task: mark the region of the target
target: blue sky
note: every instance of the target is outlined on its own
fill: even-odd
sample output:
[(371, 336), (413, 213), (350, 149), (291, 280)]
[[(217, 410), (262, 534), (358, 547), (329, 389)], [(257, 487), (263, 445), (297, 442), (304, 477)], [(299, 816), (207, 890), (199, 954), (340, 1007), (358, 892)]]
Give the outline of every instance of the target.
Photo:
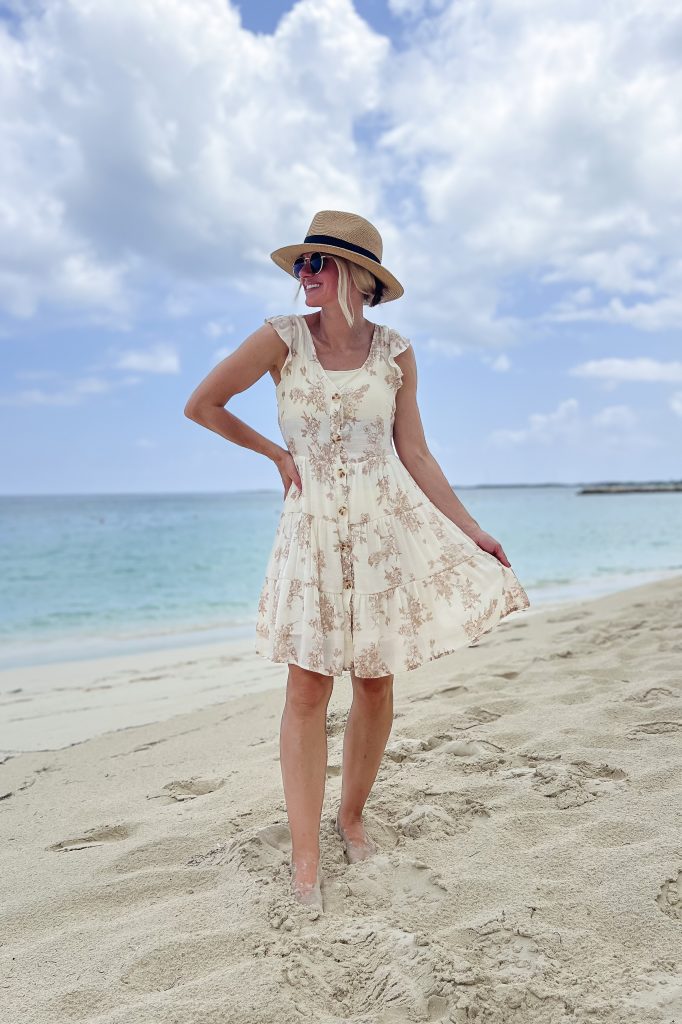
[[(384, 262), (406, 286), (404, 298), (367, 312), (368, 318), (396, 327), (413, 342), (419, 374), (418, 399), (429, 445), (452, 484), (667, 479), (682, 477), (681, 249), (682, 83), (682, 9), (659, 0), (619, 5), (545, 5), (523, 0), (338, 0), (231, 4), (220, 0), (55, 0), (49, 3), (0, 3), (3, 107), (0, 178), (0, 425), (2, 433), (1, 494), (150, 491), (217, 491), (282, 487), (274, 465), (185, 419), (182, 407), (196, 384), (270, 314), (307, 310), (293, 283), (268, 257), (273, 248), (302, 239), (316, 209), (355, 210), (377, 224), (384, 238)], [(273, 383), (268, 375), (230, 403), (230, 410), (279, 444)]]

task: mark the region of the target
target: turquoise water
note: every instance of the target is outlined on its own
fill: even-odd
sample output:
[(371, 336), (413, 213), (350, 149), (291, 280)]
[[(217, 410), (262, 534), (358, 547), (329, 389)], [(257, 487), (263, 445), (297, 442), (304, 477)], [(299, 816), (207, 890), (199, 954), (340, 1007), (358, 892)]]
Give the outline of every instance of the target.
[[(282, 490), (230, 494), (46, 496), (0, 498), (0, 668), (201, 642), (248, 638), (254, 632), (257, 601), (282, 504)], [(455, 492), (481, 526), (500, 540), (533, 606), (612, 591), (682, 570), (682, 494), (578, 495), (578, 487), (461, 488)]]

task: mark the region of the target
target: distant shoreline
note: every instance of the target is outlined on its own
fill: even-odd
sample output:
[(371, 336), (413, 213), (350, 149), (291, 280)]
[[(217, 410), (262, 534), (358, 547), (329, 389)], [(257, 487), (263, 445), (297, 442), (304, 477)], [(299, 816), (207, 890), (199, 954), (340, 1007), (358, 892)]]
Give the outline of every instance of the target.
[(682, 492), (682, 481), (673, 482), (613, 483), (583, 486), (577, 493), (581, 494), (637, 493), (645, 493)]
[(588, 484), (580, 483), (531, 483), (456, 485), (451, 484), (452, 487), (459, 489), (490, 489), (513, 488), (575, 488), (578, 494), (613, 493), (667, 493), (682, 492), (682, 480), (678, 481), (619, 481), (592, 483)]
[[(682, 480), (670, 480), (668, 481), (607, 481), (586, 483), (581, 481), (571, 482), (528, 482), (464, 484), (449, 482), (451, 487), (458, 490), (509, 489), (540, 489), (545, 488), (580, 489), (580, 493), (595, 493), (598, 488), (600, 492), (621, 492), (625, 489), (632, 491), (663, 491), (674, 492), (682, 490)], [(88, 492), (0, 494), (0, 500), (99, 498), (117, 499), (126, 498), (163, 498), (212, 497), (246, 497), (252, 495), (281, 494), (281, 489), (269, 487), (227, 491), (222, 490), (208, 491), (155, 491)]]

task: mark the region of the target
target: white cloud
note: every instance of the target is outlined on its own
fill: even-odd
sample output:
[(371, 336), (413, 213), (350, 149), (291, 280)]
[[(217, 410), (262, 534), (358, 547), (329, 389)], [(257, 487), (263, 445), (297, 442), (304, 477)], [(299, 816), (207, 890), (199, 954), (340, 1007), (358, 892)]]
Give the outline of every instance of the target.
[(84, 399), (94, 395), (106, 393), (111, 389), (111, 383), (103, 378), (91, 376), (73, 380), (61, 389), (50, 392), (37, 388), (24, 390), (8, 395), (0, 396), (0, 405), (11, 406), (73, 406), (81, 403)]
[(575, 437), (580, 427), (578, 411), (579, 405), (575, 397), (561, 401), (553, 412), (547, 413), (533, 413), (528, 418), (528, 427), (519, 430), (503, 429), (494, 431), (491, 436), (494, 442), (503, 444), (507, 443), (516, 444), (531, 441), (537, 441), (543, 444), (552, 443), (558, 437)]
[(129, 350), (120, 352), (114, 366), (118, 369), (127, 369), (142, 372), (161, 374), (176, 374), (180, 372), (180, 361), (177, 351), (168, 344), (158, 344), (149, 350)]
[(675, 414), (682, 417), (682, 391), (678, 391), (673, 394), (670, 399), (670, 407)]
[[(247, 296), (293, 296), (294, 287), (269, 260), (269, 250), (301, 236), (316, 208), (357, 209), (382, 230), (386, 263), (406, 285), (406, 332), (423, 332), (437, 346), (493, 348), (532, 338), (551, 322), (593, 321), (654, 331), (682, 323), (682, 262), (677, 254), (682, 177), (682, 68), (675, 49), (682, 30), (681, 6), (662, 0), (633, 0), (627, 7), (592, 3), (540, 4), (522, 0), (390, 0), (390, 9), (410, 27), (398, 52), (359, 17), (350, 0), (299, 0), (281, 19), (273, 36), (245, 31), (236, 5), (224, 0), (56, 0), (13, 35), (0, 25), (0, 76), (6, 113), (0, 129), (0, 303), (11, 317), (30, 317), (44, 305), (109, 312), (128, 320), (163, 279), (189, 286), (164, 306), (169, 316), (182, 316), (203, 301), (204, 289), (230, 287)], [(532, 313), (524, 308), (526, 291), (532, 291)]]
[(625, 325), (641, 330), (652, 332), (664, 330), (670, 327), (678, 327), (682, 321), (682, 299), (672, 296), (645, 302), (625, 303), (619, 298), (612, 298), (600, 307), (587, 308), (579, 310), (567, 308), (565, 304), (553, 311), (546, 314), (542, 319), (559, 322), (593, 322)]
[(536, 413), (529, 415), (526, 427), (519, 429), (501, 429), (491, 432), (490, 439), (493, 444), (503, 446), (532, 444), (572, 446), (580, 450), (588, 446), (592, 448), (622, 448), (624, 444), (637, 448), (646, 448), (658, 445), (658, 439), (646, 432), (638, 429), (639, 417), (628, 405), (617, 405), (607, 406), (590, 416), (582, 413), (578, 400), (571, 398), (560, 402), (554, 410), (548, 413)]
[[(0, 61), (6, 114), (0, 132), (5, 168), (0, 180), (0, 302), (11, 315), (30, 316), (43, 301), (73, 308), (95, 304), (125, 312), (124, 284), (146, 286), (150, 274), (168, 273), (185, 281), (229, 281), (251, 293), (279, 280), (269, 250), (301, 235), (313, 210), (335, 202), (342, 208), (372, 210), (381, 191), (354, 139), (354, 121), (379, 103), (378, 70), (389, 54), (389, 41), (373, 32), (355, 12), (350, 0), (303, 0), (281, 19), (274, 37), (243, 30), (237, 6), (222, 0), (57, 0), (42, 15), (26, 21), (16, 38), (0, 22)], [(169, 307), (171, 316), (184, 311), (183, 299)]]
[(572, 375), (587, 378), (592, 378), (612, 382), (673, 382), (682, 381), (682, 362), (673, 361), (665, 362), (644, 357), (635, 359), (609, 358), (588, 361), (571, 368), (568, 372)]
[(609, 428), (624, 429), (628, 429), (634, 426), (637, 422), (637, 416), (633, 410), (627, 405), (615, 405), (606, 407), (592, 417), (592, 422), (597, 426)]
[[(625, 9), (579, 1), (568, 5), (539, 4), (524, 0), (458, 0), (414, 30), (410, 48), (396, 56), (386, 99), (394, 121), (381, 142), (402, 180), (416, 181), (426, 219), (401, 233), (405, 253), (417, 252), (426, 233), (430, 251), (449, 254), (433, 274), (411, 271), (413, 291), (421, 302), (419, 321), (426, 319), (435, 294), (448, 296), (450, 281), (489, 282), (487, 313), (495, 325), (506, 300), (521, 301), (528, 277), (539, 324), (556, 308), (557, 319), (609, 320), (651, 331), (682, 323), (678, 237), (682, 152), (682, 69), (673, 44), (682, 30), (682, 10), (661, 0), (635, 0)], [(566, 298), (572, 295), (588, 308), (574, 314), (565, 309)], [(472, 289), (471, 306), (479, 303)]]
[(426, 352), (442, 354), (447, 359), (454, 359), (460, 356), (464, 353), (464, 347), (455, 341), (450, 337), (443, 338), (435, 337), (427, 337), (422, 343), (421, 348)]

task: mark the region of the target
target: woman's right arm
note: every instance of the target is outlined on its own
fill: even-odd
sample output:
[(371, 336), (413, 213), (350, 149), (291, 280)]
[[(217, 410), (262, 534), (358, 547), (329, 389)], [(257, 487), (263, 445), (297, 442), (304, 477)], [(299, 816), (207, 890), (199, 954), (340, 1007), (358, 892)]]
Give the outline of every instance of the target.
[(301, 489), (301, 484), (296, 467), (288, 450), (265, 437), (224, 408), (231, 397), (246, 390), (271, 369), (283, 364), (287, 349), (286, 345), (272, 325), (265, 323), (249, 335), (235, 351), (218, 363), (193, 391), (184, 408), (184, 415), (236, 444), (264, 455), (272, 460), (279, 468), (286, 491), (291, 478)]

